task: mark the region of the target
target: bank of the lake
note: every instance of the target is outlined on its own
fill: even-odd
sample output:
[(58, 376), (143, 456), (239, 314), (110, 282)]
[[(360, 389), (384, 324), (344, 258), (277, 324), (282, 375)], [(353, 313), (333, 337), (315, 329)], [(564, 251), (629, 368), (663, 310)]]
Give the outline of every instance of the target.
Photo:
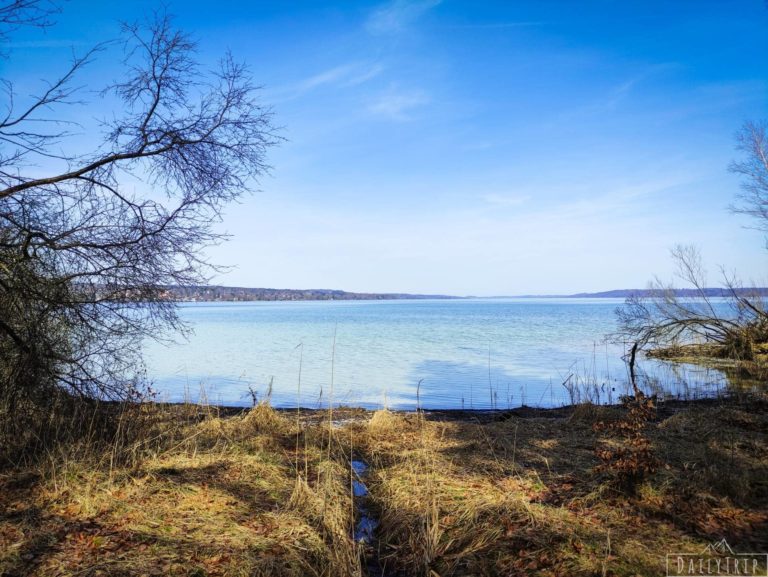
[[(725, 539), (737, 553), (768, 551), (768, 398), (758, 393), (694, 401), (667, 401), (657, 408), (644, 430), (659, 465), (629, 492), (614, 482), (611, 471), (602, 470), (598, 450), (621, 440), (595, 425), (626, 420), (624, 407), (583, 404), (569, 407), (488, 412), (402, 412), (353, 410), (315, 411), (275, 410), (263, 404), (249, 410), (188, 405), (149, 404), (108, 407), (123, 414), (123, 423), (144, 427), (107, 443), (102, 436), (57, 443), (54, 451), (0, 469), (0, 574), (6, 576), (57, 577), (125, 575), (166, 575), (195, 577), (417, 575), (664, 575), (667, 554), (700, 554), (712, 543)], [(363, 513), (376, 528), (365, 543), (357, 539)], [(360, 496), (360, 482), (365, 484), (364, 502)]]

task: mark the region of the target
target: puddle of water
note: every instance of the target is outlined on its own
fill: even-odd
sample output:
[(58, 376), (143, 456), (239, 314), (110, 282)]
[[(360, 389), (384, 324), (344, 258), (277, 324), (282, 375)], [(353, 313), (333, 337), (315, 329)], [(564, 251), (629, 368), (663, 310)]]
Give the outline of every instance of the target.
[(356, 526), (354, 535), (355, 541), (370, 544), (373, 542), (374, 532), (378, 525), (378, 521), (369, 515), (366, 509), (361, 507), (359, 510), (360, 514), (360, 518)]
[(353, 479), (353, 493), (354, 497), (364, 497), (368, 495), (368, 490), (364, 483)]

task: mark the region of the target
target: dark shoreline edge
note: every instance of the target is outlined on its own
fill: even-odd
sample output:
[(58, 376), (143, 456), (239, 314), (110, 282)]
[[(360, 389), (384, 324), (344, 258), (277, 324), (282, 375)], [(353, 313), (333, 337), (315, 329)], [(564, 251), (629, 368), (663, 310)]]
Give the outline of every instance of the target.
[[(489, 422), (506, 420), (510, 418), (541, 418), (560, 419), (567, 418), (585, 407), (598, 407), (604, 409), (622, 409), (623, 405), (619, 403), (599, 405), (586, 403), (556, 407), (534, 407), (525, 405), (510, 409), (424, 409), (418, 410), (386, 409), (393, 413), (407, 415), (422, 414), (429, 420)], [(699, 408), (717, 406), (722, 404), (743, 403), (747, 402), (757, 409), (768, 410), (768, 397), (759, 393), (745, 392), (731, 392), (714, 396), (704, 396), (692, 399), (662, 398), (658, 399), (656, 405), (658, 418), (671, 415), (688, 408)], [(193, 403), (155, 402), (149, 401), (148, 404), (169, 408), (195, 407), (221, 417), (231, 417), (247, 413), (252, 407), (220, 405), (208, 405)], [(366, 418), (383, 409), (369, 409), (351, 406), (334, 406), (332, 413), (332, 423), (338, 423)], [(275, 412), (289, 416), (300, 415), (302, 419), (313, 421), (328, 420), (329, 408), (289, 407), (272, 407)]]

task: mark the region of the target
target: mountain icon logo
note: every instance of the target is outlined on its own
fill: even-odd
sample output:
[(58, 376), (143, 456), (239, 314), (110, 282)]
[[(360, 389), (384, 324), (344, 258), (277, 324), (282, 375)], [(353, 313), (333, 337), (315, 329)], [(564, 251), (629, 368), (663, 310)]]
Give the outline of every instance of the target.
[(711, 543), (704, 549), (703, 553), (713, 555), (726, 555), (731, 556), (735, 555), (733, 550), (728, 543), (725, 538), (724, 538), (719, 541)]

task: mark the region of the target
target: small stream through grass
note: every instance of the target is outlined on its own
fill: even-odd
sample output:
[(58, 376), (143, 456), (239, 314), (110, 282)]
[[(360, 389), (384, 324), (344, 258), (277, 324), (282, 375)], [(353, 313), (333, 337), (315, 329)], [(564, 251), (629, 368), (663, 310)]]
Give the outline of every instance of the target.
[(379, 522), (368, 505), (369, 497), (369, 492), (365, 483), (369, 470), (369, 464), (359, 459), (351, 459), (351, 467), (353, 476), (352, 487), (356, 512), (356, 522), (354, 532), (354, 540), (364, 548), (366, 574), (370, 577), (385, 577), (386, 574), (379, 561), (375, 532)]

